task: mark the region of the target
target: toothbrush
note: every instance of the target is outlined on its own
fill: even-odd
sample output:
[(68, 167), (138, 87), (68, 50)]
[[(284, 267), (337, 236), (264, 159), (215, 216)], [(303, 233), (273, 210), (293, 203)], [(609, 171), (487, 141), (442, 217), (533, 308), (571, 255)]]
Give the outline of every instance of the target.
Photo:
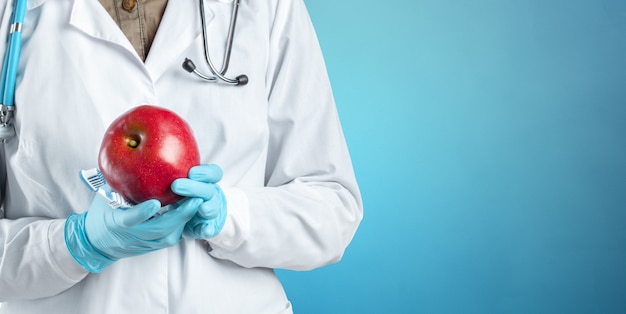
[(92, 169), (82, 170), (79, 172), (79, 176), (82, 182), (91, 190), (95, 192), (108, 202), (109, 205), (113, 208), (129, 208), (133, 206), (133, 205), (124, 199), (119, 193), (115, 192), (109, 192), (101, 188), (107, 183), (102, 173), (96, 168), (90, 168)]
[(101, 187), (107, 183), (102, 173), (96, 168), (89, 169), (80, 171), (79, 176), (82, 182), (90, 189), (95, 192)]

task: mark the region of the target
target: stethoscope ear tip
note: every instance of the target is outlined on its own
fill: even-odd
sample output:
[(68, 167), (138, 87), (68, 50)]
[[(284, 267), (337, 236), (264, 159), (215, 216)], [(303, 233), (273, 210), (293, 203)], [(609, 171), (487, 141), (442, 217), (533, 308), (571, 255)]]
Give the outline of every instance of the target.
[(236, 77), (237, 83), (236, 85), (243, 86), (247, 84), (248, 82), (248, 76), (244, 74), (243, 74)]
[(192, 60), (185, 58), (185, 60), (182, 65), (183, 69), (190, 73), (193, 73), (196, 68), (196, 67)]

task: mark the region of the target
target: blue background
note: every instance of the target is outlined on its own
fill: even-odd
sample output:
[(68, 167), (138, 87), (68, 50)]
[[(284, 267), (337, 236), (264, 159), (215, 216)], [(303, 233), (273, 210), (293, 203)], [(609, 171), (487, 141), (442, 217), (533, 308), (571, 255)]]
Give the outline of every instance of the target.
[(626, 0), (401, 0), (397, 1), (349, 0), (307, 0), (308, 6), (322, 46), (365, 205), (364, 219), (342, 262), (309, 272), (278, 271), (297, 313), (626, 313)]

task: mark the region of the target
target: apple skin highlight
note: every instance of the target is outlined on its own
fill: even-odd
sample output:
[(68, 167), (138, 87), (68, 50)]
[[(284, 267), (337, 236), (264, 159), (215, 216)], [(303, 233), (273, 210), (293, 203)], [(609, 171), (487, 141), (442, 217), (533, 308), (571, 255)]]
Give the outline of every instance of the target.
[(113, 121), (104, 134), (98, 157), (98, 165), (110, 187), (132, 203), (139, 203), (151, 199), (158, 199), (164, 207), (182, 198), (171, 191), (170, 186), (175, 179), (187, 177), (190, 168), (200, 164), (199, 149), (191, 128), (188, 123), (175, 113), (167, 109), (150, 105), (141, 105), (126, 112)]

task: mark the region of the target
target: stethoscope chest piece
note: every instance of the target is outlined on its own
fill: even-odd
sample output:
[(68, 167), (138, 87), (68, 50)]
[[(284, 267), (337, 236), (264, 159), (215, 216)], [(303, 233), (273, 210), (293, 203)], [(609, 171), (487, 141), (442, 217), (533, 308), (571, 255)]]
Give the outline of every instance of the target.
[(12, 122), (12, 118), (14, 113), (14, 106), (8, 106), (2, 105), (2, 107), (0, 110), (0, 143), (6, 143), (10, 141), (15, 135), (15, 131), (14, 126)]

